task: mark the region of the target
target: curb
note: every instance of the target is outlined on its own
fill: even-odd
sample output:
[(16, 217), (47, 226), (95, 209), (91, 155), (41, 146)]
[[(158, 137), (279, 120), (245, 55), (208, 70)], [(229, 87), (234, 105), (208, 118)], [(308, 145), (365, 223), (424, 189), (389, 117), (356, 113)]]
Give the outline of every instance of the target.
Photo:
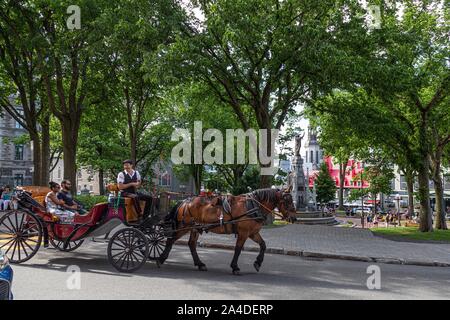
[[(370, 262), (381, 263), (386, 264), (407, 265), (434, 267), (450, 267), (450, 263), (435, 261), (425, 261), (393, 258), (361, 256), (339, 254), (296, 250), (286, 250), (282, 248), (268, 247), (265, 253), (273, 254), (277, 254), (302, 257), (307, 257), (329, 259), (345, 260), (349, 261)], [(234, 251), (235, 246), (233, 245), (213, 243), (207, 243), (199, 241), (196, 246), (203, 248), (213, 248), (217, 249), (230, 250)], [(241, 251), (255, 252), (259, 252), (259, 248), (255, 247), (244, 247)], [(181, 245), (188, 246), (188, 240), (177, 240), (174, 245)]]

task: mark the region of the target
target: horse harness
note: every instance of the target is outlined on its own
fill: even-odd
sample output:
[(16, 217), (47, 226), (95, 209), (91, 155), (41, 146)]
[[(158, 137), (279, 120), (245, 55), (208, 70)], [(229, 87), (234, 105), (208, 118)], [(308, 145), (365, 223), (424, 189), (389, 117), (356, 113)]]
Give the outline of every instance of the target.
[[(218, 218), (218, 222), (210, 224), (202, 224), (196, 223), (189, 209), (189, 206), (185, 205), (191, 201), (191, 198), (185, 199), (179, 206), (184, 206), (183, 209), (181, 223), (188, 228), (179, 229), (174, 231), (180, 231), (184, 229), (197, 229), (201, 233), (206, 232), (207, 234), (209, 230), (219, 227), (224, 227), (225, 232), (229, 233), (228, 225), (231, 225), (232, 229), (230, 233), (237, 235), (237, 222), (250, 221), (250, 220), (257, 221), (259, 220), (264, 221), (267, 215), (263, 213), (263, 208), (270, 212), (271, 210), (263, 205), (257, 200), (253, 196), (247, 195), (245, 203), (246, 208), (246, 212), (236, 217), (232, 217), (232, 211), (230, 202), (227, 196), (221, 197), (221, 212)], [(193, 221), (189, 224), (185, 222), (185, 219), (188, 214)], [(231, 219), (224, 221), (224, 215), (228, 215)], [(249, 217), (246, 219), (241, 219), (245, 217)]]

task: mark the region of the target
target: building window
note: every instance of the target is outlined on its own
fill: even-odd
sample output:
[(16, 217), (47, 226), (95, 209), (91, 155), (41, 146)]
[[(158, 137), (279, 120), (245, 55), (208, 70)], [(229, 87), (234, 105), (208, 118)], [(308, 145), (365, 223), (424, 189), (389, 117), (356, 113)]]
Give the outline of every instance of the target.
[(401, 175), (400, 178), (400, 190), (407, 190), (407, 186), (406, 177), (403, 175)]
[(308, 151), (306, 151), (305, 154), (306, 163), (308, 163)]
[(15, 174), (14, 177), (14, 185), (17, 186), (22, 186), (24, 183), (24, 179), (23, 174)]
[(450, 190), (450, 176), (444, 176), (444, 189), (446, 190)]
[(23, 145), (16, 145), (15, 148), (15, 160), (23, 160), (23, 157), (24, 149)]
[[(19, 122), (17, 121), (15, 121), (15, 128), (18, 129), (23, 129), (23, 128)], [(17, 112), (23, 117), (24, 113), (21, 109), (20, 111)]]
[(310, 163), (314, 163), (314, 154), (312, 150), (310, 152)]
[(319, 151), (316, 151), (316, 164), (320, 163), (319, 162)]
[(159, 185), (162, 186), (171, 186), (171, 178), (170, 174), (166, 173), (165, 173), (159, 176)]
[(58, 179), (61, 179), (61, 169), (62, 168), (58, 167), (58, 176), (57, 174)]

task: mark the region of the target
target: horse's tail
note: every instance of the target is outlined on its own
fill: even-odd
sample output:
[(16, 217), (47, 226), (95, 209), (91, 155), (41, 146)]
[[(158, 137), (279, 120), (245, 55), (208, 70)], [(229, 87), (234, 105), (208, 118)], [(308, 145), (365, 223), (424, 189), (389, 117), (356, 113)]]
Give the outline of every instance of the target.
[(177, 214), (178, 210), (180, 207), (184, 202), (183, 200), (181, 201), (179, 201), (174, 205), (166, 216), (165, 218), (165, 222), (174, 222), (176, 226), (178, 224), (177, 219)]

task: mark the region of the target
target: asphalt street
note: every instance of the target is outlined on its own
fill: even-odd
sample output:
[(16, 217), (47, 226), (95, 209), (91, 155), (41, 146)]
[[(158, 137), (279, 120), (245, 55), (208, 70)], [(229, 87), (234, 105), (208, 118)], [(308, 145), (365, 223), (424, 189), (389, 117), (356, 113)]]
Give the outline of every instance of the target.
[(53, 249), (43, 249), (31, 260), (21, 265), (13, 265), (15, 276), (13, 287), (15, 299), (232, 299), (405, 299), (450, 299), (450, 268), (379, 264), (381, 289), (367, 289), (367, 279), (373, 275), (366, 272), (371, 263), (299, 257), (271, 254), (267, 255), (261, 270), (258, 274), (253, 267), (253, 262), (256, 256), (255, 252), (243, 252), (239, 262), (242, 276), (233, 276), (229, 266), (232, 256), (232, 251), (213, 249), (199, 249), (199, 255), (208, 268), (207, 272), (198, 271), (193, 265), (189, 249), (184, 246), (175, 246), (167, 262), (159, 270), (153, 262), (149, 262), (140, 270), (133, 274), (120, 274), (108, 264), (105, 243), (88, 242), (75, 252), (69, 253), (59, 252)]

